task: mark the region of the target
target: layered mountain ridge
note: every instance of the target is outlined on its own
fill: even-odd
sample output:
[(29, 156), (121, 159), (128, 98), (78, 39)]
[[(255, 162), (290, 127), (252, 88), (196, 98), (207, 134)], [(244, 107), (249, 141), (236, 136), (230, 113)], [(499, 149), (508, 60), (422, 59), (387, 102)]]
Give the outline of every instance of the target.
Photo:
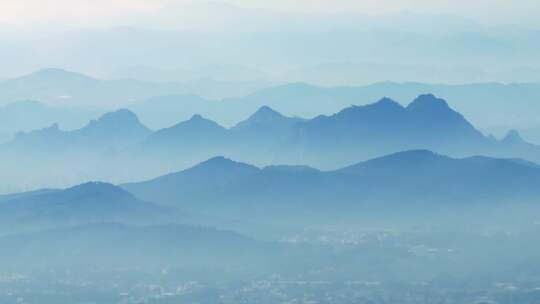
[[(55, 163), (72, 166), (73, 170), (83, 172), (86, 180), (104, 180), (118, 182), (141, 180), (189, 167), (217, 155), (222, 155), (260, 166), (275, 165), (306, 165), (325, 170), (342, 167), (379, 156), (407, 150), (425, 149), (454, 157), (481, 155), (503, 158), (521, 158), (531, 161), (540, 161), (540, 148), (523, 140), (514, 132), (499, 142), (491, 136), (485, 136), (460, 114), (449, 107), (447, 102), (429, 93), (419, 96), (405, 107), (389, 98), (384, 98), (373, 104), (348, 107), (330, 116), (322, 115), (309, 119), (285, 116), (267, 106), (262, 107), (245, 120), (230, 128), (226, 128), (211, 120), (197, 114), (168, 128), (152, 131), (142, 124), (134, 113), (128, 110), (120, 110), (106, 114), (77, 131), (61, 131), (57, 125), (38, 131), (20, 134), (12, 141), (0, 146), (0, 153), (8, 165), (24, 159), (35, 166), (29, 169), (33, 176), (49, 175)], [(67, 180), (71, 185), (85, 180)]]

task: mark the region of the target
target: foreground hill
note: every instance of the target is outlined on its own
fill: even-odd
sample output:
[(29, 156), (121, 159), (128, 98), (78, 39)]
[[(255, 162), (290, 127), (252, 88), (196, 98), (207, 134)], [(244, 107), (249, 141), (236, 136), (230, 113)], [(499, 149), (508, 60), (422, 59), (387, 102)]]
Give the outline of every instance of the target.
[(152, 222), (163, 217), (164, 212), (161, 208), (149, 203), (140, 200), (124, 190), (113, 185), (104, 183), (88, 183), (61, 190), (43, 190), (4, 196), (0, 196), (0, 216), (3, 233), (10, 230), (20, 228), (28, 228), (46, 226), (58, 226), (97, 222)]

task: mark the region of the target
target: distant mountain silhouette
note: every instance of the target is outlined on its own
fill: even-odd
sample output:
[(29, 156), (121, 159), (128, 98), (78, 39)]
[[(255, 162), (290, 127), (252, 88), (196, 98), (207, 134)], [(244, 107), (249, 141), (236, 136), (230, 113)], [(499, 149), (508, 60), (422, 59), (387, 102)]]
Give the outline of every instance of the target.
[(92, 182), (61, 190), (53, 190), (37, 191), (8, 196), (0, 199), (0, 205), (2, 225), (8, 224), (18, 226), (61, 225), (111, 221), (118, 222), (150, 222), (156, 219), (162, 212), (161, 208), (146, 202), (139, 200), (129, 193), (113, 185), (105, 183)]
[[(218, 101), (201, 98), (196, 104), (192, 99), (180, 95), (175, 98), (168, 96), (163, 97), (157, 96), (152, 98), (150, 102), (138, 104), (135, 112), (147, 123), (154, 128), (162, 128), (176, 121), (188, 118), (196, 113), (213, 118), (223, 126), (232, 126), (261, 107), (266, 105), (287, 116), (297, 116), (311, 118), (321, 114), (330, 115), (352, 105), (366, 105), (383, 96), (387, 96), (403, 105), (422, 94), (431, 93), (448, 101), (449, 105), (473, 122), (477, 128), (485, 129), (501, 125), (501, 121), (508, 126), (535, 126), (539, 124), (536, 114), (540, 109), (534, 101), (540, 99), (540, 86), (534, 83), (524, 84), (483, 83), (454, 85), (382, 82), (364, 86), (345, 86), (325, 87), (298, 82), (272, 86), (242, 97), (228, 98)], [(174, 99), (176, 107), (160, 107), (160, 99)], [(530, 130), (527, 138), (538, 138), (536, 130)], [(153, 113), (152, 117), (143, 115), (145, 112)], [(486, 115), (487, 107), (490, 114)]]
[[(59, 152), (65, 152), (71, 150), (76, 150), (88, 152), (103, 151), (110, 149), (117, 149), (133, 143), (139, 142), (151, 133), (149, 129), (140, 123), (136, 115), (128, 110), (123, 109), (113, 112), (106, 113), (96, 120), (94, 120), (82, 128), (74, 131), (62, 131), (56, 123), (47, 128), (26, 133), (22, 132), (18, 133), (14, 140), (4, 145), (9, 149), (15, 149), (20, 152), (23, 149), (30, 149), (34, 152), (45, 154), (53, 149)], [(40, 151), (34, 151), (39, 148), (43, 149)]]
[(90, 180), (105, 180), (110, 181), (116, 172), (121, 173), (130, 168), (128, 165), (125, 169), (110, 164), (116, 159), (118, 153), (123, 153), (125, 148), (139, 142), (151, 134), (150, 130), (140, 123), (134, 114), (126, 110), (120, 110), (106, 114), (77, 130), (67, 131), (60, 129), (59, 124), (53, 124), (49, 127), (43, 129), (27, 132), (19, 132), (12, 140), (0, 145), (0, 162), (3, 168), (0, 172), (0, 177), (7, 182), (0, 186), (0, 193), (15, 192), (46, 187), (55, 187), (60, 188)]
[(201, 156), (206, 157), (210, 157), (224, 152), (224, 148), (228, 143), (228, 130), (214, 122), (199, 115), (194, 115), (188, 120), (177, 124), (169, 128), (159, 130), (153, 133), (137, 145), (133, 152), (140, 158), (144, 160), (155, 157), (162, 158), (163, 161), (197, 158)]
[(283, 115), (267, 106), (263, 106), (248, 118), (228, 130), (213, 122), (196, 115), (191, 119), (169, 128), (157, 131), (141, 144), (145, 149), (155, 152), (152, 156), (173, 154), (173, 161), (178, 163), (181, 158), (198, 161), (217, 155), (225, 155), (257, 164), (273, 164), (277, 163), (304, 164), (325, 168), (334, 168), (396, 151), (415, 149), (428, 149), (455, 156), (463, 156), (488, 153), (493, 156), (510, 157), (521, 157), (521, 153), (498, 154), (500, 143), (485, 136), (477, 130), (460, 114), (451, 109), (445, 101), (430, 94), (418, 96), (409, 106), (405, 107), (387, 97), (375, 103), (363, 106), (352, 106), (330, 116), (321, 115), (312, 119), (291, 118)]
[(294, 212), (316, 208), (345, 212), (351, 208), (365, 211), (393, 207), (405, 209), (409, 206), (423, 206), (427, 208), (450, 208), (486, 204), (493, 207), (511, 201), (533, 203), (540, 194), (540, 166), (521, 160), (474, 157), (458, 159), (440, 155), (426, 150), (414, 150), (385, 156), (333, 171), (320, 171), (308, 167), (284, 166), (258, 168), (224, 158), (215, 158), (186, 170), (144, 182), (121, 185), (123, 188), (139, 197), (169, 206), (201, 212), (224, 212), (228, 214), (254, 209), (273, 210), (280, 208)]
[(121, 148), (129, 144), (132, 144), (140, 141), (147, 137), (152, 131), (142, 124), (134, 113), (126, 109), (122, 109), (114, 112), (110, 112), (105, 114), (98, 119), (92, 121), (85, 127), (72, 132), (72, 136), (81, 140), (86, 141), (95, 142), (103, 144), (109, 144), (116, 148)]
[(463, 116), (449, 108), (445, 101), (429, 94), (418, 96), (408, 107), (403, 107), (398, 103), (388, 98), (384, 98), (373, 104), (362, 106), (355, 106), (347, 108), (331, 116), (320, 116), (301, 125), (301, 130), (309, 132), (312, 127), (315, 133), (319, 129), (326, 128), (323, 132), (332, 132), (331, 136), (346, 136), (353, 133), (357, 141), (361, 143), (362, 139), (381, 142), (385, 140), (396, 140), (402, 144), (401, 136), (408, 136), (406, 142), (431, 142), (443, 137), (440, 141), (479, 140), (483, 137)]
[(507, 134), (501, 141), (502, 142), (508, 145), (523, 145), (528, 143), (522, 138), (517, 130), (510, 130)]
[(47, 68), (21, 77), (7, 80), (0, 82), (0, 99), (6, 102), (13, 102), (19, 100), (32, 99), (52, 103), (64, 103), (68, 101), (70, 104), (81, 105), (96, 105), (98, 104), (109, 107), (112, 105), (120, 106), (124, 106), (132, 102), (137, 99), (149, 98), (153, 96), (185, 92), (185, 90), (181, 85), (175, 84), (160, 84), (126, 79), (118, 80), (101, 80), (77, 73), (54, 68)]
[(384, 98), (373, 104), (362, 106), (353, 106), (345, 109), (331, 116), (320, 116), (297, 125), (294, 141), (302, 144), (303, 157), (310, 159), (319, 159), (320, 151), (325, 151), (334, 157), (329, 157), (328, 160), (336, 159), (338, 154), (349, 162), (355, 157), (363, 159), (402, 150), (415, 149), (428, 149), (456, 155), (465, 155), (473, 153), (488, 144), (488, 140), (467, 121), (463, 116), (449, 108), (445, 101), (429, 94), (417, 97), (409, 106), (405, 107), (388, 98)]
[(291, 118), (283, 116), (282, 114), (274, 110), (267, 106), (263, 106), (260, 108), (246, 120), (240, 122), (232, 128), (232, 130), (239, 131), (243, 131), (250, 130), (255, 133), (266, 131), (266, 130), (276, 128), (281, 128), (289, 126), (304, 120), (299, 118)]
[[(257, 176), (259, 172), (258, 168), (247, 164), (235, 162), (229, 159), (222, 157), (214, 157), (191, 168), (181, 172), (169, 174), (143, 183), (144, 187), (139, 187), (139, 184), (132, 184), (125, 185), (124, 189), (133, 190), (136, 195), (144, 193), (143, 197), (149, 197), (155, 195), (154, 199), (162, 202), (165, 201), (172, 205), (181, 197), (187, 199), (191, 199), (193, 194), (202, 194), (208, 191), (213, 191), (215, 196), (219, 196), (218, 192), (224, 191), (228, 191), (229, 187), (234, 184), (236, 179), (243, 179), (250, 176)], [(141, 191), (137, 190), (144, 189)]]
[(227, 150), (229, 155), (242, 160), (258, 163), (263, 159), (272, 160), (267, 163), (274, 163), (283, 157), (283, 155), (290, 155), (290, 151), (284, 151), (279, 148), (288, 146), (295, 127), (298, 123), (304, 121), (304, 119), (293, 117), (287, 117), (267, 106), (263, 106), (245, 120), (241, 121), (229, 130), (229, 135), (232, 146)]
[[(211, 120), (196, 114), (189, 119), (167, 128), (152, 132), (140, 123), (135, 115), (127, 109), (107, 114), (76, 131), (61, 131), (57, 124), (42, 130), (19, 134), (12, 142), (0, 146), (0, 152), (10, 172), (20, 171), (21, 176), (41, 177), (47, 178), (51, 171), (60, 173), (69, 168), (69, 183), (74, 184), (87, 180), (105, 180), (117, 182), (132, 180), (141, 180), (190, 167), (209, 158), (219, 155), (241, 160), (260, 166), (279, 164), (306, 165), (326, 170), (334, 169), (397, 151), (425, 149), (454, 157), (481, 155), (499, 158), (521, 158), (531, 161), (540, 161), (540, 147), (523, 141), (514, 134), (500, 141), (491, 136), (485, 136), (480, 132), (460, 114), (449, 107), (445, 101), (430, 94), (419, 95), (407, 108), (389, 98), (384, 98), (373, 104), (348, 107), (331, 116), (322, 115), (309, 119), (287, 117), (267, 106), (262, 107), (243, 121), (228, 129)], [(22, 162), (27, 166), (29, 174), (17, 169)], [(9, 180), (19, 180), (8, 175)], [(51, 185), (44, 183), (40, 187)], [(55, 180), (65, 180), (59, 177)]]
[(502, 148), (504, 144), (485, 136), (471, 125), (462, 115), (451, 109), (445, 101), (430, 94), (418, 96), (407, 108), (388, 98), (384, 98), (375, 103), (363, 106), (351, 106), (331, 116), (321, 115), (312, 119), (289, 118), (267, 106), (263, 106), (248, 118), (228, 130), (198, 115), (189, 120), (156, 132), (141, 144), (144, 151), (153, 151), (152, 158), (161, 155), (174, 157), (171, 162), (189, 164), (183, 160), (188, 160), (194, 163), (216, 155), (225, 155), (260, 165), (280, 163), (295, 164), (307, 164), (322, 168), (334, 168), (393, 152), (414, 149), (427, 149), (459, 157), (478, 154), (484, 154), (500, 157), (520, 157), (532, 155), (536, 150), (532, 153), (521, 152), (517, 150), (504, 152)]
[(223, 138), (227, 132), (226, 129), (220, 126), (216, 123), (197, 114), (192, 116), (189, 120), (179, 123), (169, 128), (159, 130), (149, 136), (143, 144), (154, 145), (164, 144), (169, 146), (181, 145), (185, 145), (189, 148), (186, 144), (192, 143), (194, 141), (207, 142), (209, 143), (213, 140), (219, 140)]
[(175, 95), (165, 95), (153, 97), (134, 104), (128, 107), (131, 110), (146, 124), (153, 128), (158, 129), (166, 128), (176, 124), (180, 121), (189, 120), (194, 114), (203, 114), (208, 113), (211, 108), (215, 106), (216, 103), (198, 96), (190, 94), (177, 94)]
[(23, 100), (8, 104), (4, 106), (0, 106), (0, 120), (2, 123), (0, 126), (0, 143), (6, 142), (12, 139), (16, 133), (22, 131), (27, 132), (33, 130), (44, 128), (51, 125), (56, 122), (68, 129), (73, 129), (81, 127), (88, 122), (91, 118), (101, 114), (102, 110), (94, 108), (84, 107), (53, 107), (40, 102), (29, 100)]

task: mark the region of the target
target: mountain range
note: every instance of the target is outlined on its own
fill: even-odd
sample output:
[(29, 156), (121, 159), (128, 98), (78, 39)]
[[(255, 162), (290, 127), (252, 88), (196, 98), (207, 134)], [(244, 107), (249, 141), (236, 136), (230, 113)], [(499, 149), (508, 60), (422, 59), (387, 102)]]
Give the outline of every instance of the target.
[(529, 210), (532, 217), (538, 208), (536, 203), (540, 193), (540, 165), (520, 159), (507, 159), (478, 156), (463, 158), (453, 158), (425, 150), (409, 150), (379, 157), (334, 170), (323, 171), (307, 166), (276, 165), (259, 167), (221, 157), (214, 157), (187, 169), (140, 182), (115, 185), (99, 182), (91, 182), (63, 189), (45, 189), (0, 196), (0, 219), (3, 234), (49, 228), (56, 228), (101, 223), (142, 224), (203, 223), (222, 228), (249, 231), (260, 227), (249, 223), (287, 223), (290, 227), (307, 223), (325, 223), (352, 222), (360, 220), (397, 221), (430, 221), (431, 217), (441, 225), (441, 218), (464, 220), (469, 217), (478, 221), (477, 215), (499, 217), (503, 220), (517, 210), (524, 216), (523, 210)]
[(55, 123), (59, 123), (64, 128), (71, 130), (80, 128), (90, 120), (95, 117), (97, 117), (103, 113), (103, 109), (92, 107), (83, 107), (77, 106), (73, 107), (65, 106), (51, 106), (40, 102), (29, 100), (23, 100), (8, 104), (4, 106), (0, 106), (0, 120), (3, 124), (0, 124), (0, 143), (6, 142), (12, 139), (19, 132), (27, 132), (49, 126)]
[(28, 183), (29, 176), (37, 180), (37, 185), (50, 186), (38, 179), (47, 179), (53, 173), (58, 184), (52, 186), (63, 186), (89, 180), (103, 180), (113, 182), (140, 180), (187, 168), (214, 156), (222, 155), (260, 166), (276, 164), (307, 165), (326, 170), (339, 168), (364, 160), (404, 150), (425, 149), (455, 157), (478, 155), (507, 158), (522, 158), (532, 161), (540, 161), (540, 148), (523, 140), (515, 130), (501, 140), (484, 135), (459, 113), (450, 108), (446, 101), (428, 93), (419, 96), (406, 107), (388, 98), (384, 98), (373, 104), (348, 107), (332, 115), (320, 115), (312, 119), (285, 116), (267, 106), (263, 106), (249, 117), (230, 128), (226, 128), (211, 120), (198, 115), (167, 128), (152, 131), (142, 124), (134, 113), (125, 109), (109, 113), (77, 130), (63, 131), (56, 125), (40, 130), (19, 134), (11, 141), (0, 146), (0, 154), (7, 169), (1, 174), (6, 175), (6, 180), (15, 181), (25, 178)]
[[(537, 140), (540, 136), (531, 129), (538, 126), (540, 122), (535, 114), (540, 110), (536, 101), (540, 98), (540, 85), (533, 83), (500, 84), (496, 83), (457, 84), (397, 83), (383, 82), (369, 85), (325, 87), (302, 83), (291, 83), (268, 87), (242, 97), (224, 99), (217, 102), (200, 98), (196, 100), (189, 96), (181, 95), (156, 96), (128, 107), (140, 116), (141, 120), (153, 128), (163, 128), (173, 119), (187, 119), (195, 113), (211, 118), (225, 126), (232, 126), (237, 122), (265, 105), (288, 116), (297, 116), (312, 118), (321, 114), (330, 115), (352, 105), (366, 105), (383, 96), (387, 96), (405, 106), (419, 95), (431, 93), (448, 101), (450, 106), (464, 115), (480, 129), (495, 132), (499, 137), (509, 129), (527, 130), (528, 140)], [(491, 115), (485, 115), (487, 110)]]
[[(153, 156), (165, 156), (180, 166), (180, 157), (184, 161), (183, 166), (193, 164), (216, 155), (224, 155), (250, 162), (258, 165), (275, 164), (305, 164), (325, 169), (341, 167), (363, 160), (399, 151), (415, 149), (427, 149), (453, 156), (461, 157), (475, 155), (484, 155), (498, 157), (518, 157), (540, 162), (538, 147), (521, 139), (510, 141), (508, 136), (499, 141), (491, 136), (485, 136), (460, 114), (451, 108), (446, 101), (431, 94), (425, 94), (417, 97), (406, 107), (388, 98), (384, 98), (375, 103), (361, 106), (351, 106), (331, 115), (320, 115), (312, 119), (306, 119), (285, 116), (267, 106), (263, 106), (245, 120), (228, 129), (210, 120), (197, 115), (186, 121), (156, 132), (150, 136), (140, 144), (140, 150)], [(512, 131), (509, 136), (513, 136), (518, 131)]]
[(475, 219), (478, 214), (506, 219), (501, 214), (509, 217), (517, 210), (530, 210), (531, 217), (538, 210), (537, 199), (540, 194), (540, 165), (519, 159), (503, 159), (478, 156), (463, 158), (452, 158), (426, 150), (413, 150), (387, 155), (335, 170), (323, 171), (305, 166), (278, 165), (259, 167), (221, 157), (214, 157), (191, 168), (144, 181), (116, 186), (106, 183), (92, 182), (64, 189), (46, 189), (0, 196), (0, 216), (3, 234), (46, 228), (55, 228), (100, 223), (144, 224), (203, 223), (222, 228), (254, 232), (258, 226), (249, 223), (287, 223), (291, 227), (308, 223), (325, 223), (352, 222), (360, 220), (397, 221), (422, 221), (429, 223), (432, 218), (441, 225), (441, 218), (465, 220)]
[[(58, 149), (80, 148), (89, 149), (93, 152), (95, 149), (118, 148), (122, 148), (126, 145), (140, 141), (151, 133), (151, 130), (141, 124), (136, 115), (127, 110), (119, 110), (104, 114), (100, 118), (91, 121), (85, 126), (79, 129), (70, 131), (62, 131), (56, 123), (45, 129), (18, 133), (11, 143), (11, 147), (20, 145), (35, 148), (37, 143), (41, 141), (43, 145), (53, 146)], [(54, 142), (50, 142), (53, 138)], [(41, 151), (48, 151), (46, 149)]]
[[(429, 92), (449, 101), (451, 107), (463, 114), (480, 129), (489, 131), (501, 136), (510, 129), (519, 129), (526, 139), (536, 141), (540, 138), (537, 128), (540, 122), (534, 113), (538, 110), (536, 99), (540, 98), (540, 85), (533, 83), (513, 83), (509, 84), (493, 83), (449, 84), (405, 83), (382, 82), (369, 85), (323, 87), (300, 82), (275, 85), (270, 84), (236, 89), (239, 93), (231, 97), (209, 98), (209, 94), (225, 84), (204, 83), (202, 79), (191, 89), (189, 83), (178, 84), (167, 82), (162, 83), (124, 79), (105, 80), (59, 69), (44, 69), (27, 75), (0, 82), (0, 105), (6, 105), (22, 100), (34, 100), (56, 106), (45, 111), (36, 104), (25, 106), (25, 113), (40, 112), (40, 117), (19, 115), (16, 123), (4, 124), (0, 129), (6, 139), (18, 131), (28, 131), (58, 122), (63, 128), (72, 129), (80, 127), (91, 118), (118, 107), (127, 107), (135, 112), (145, 124), (154, 129), (161, 129), (197, 114), (210, 118), (223, 125), (229, 127), (265, 105), (285, 115), (312, 118), (321, 114), (330, 115), (352, 104), (365, 105), (382, 96), (386, 96), (405, 105), (419, 95)], [(10, 117), (10, 109), (0, 108), (0, 117)], [(230, 83), (228, 87), (242, 87), (243, 83)], [(484, 115), (487, 110), (491, 115)]]
[(520, 159), (501, 159), (477, 156), (457, 159), (437, 154), (427, 150), (412, 150), (388, 155), (331, 171), (321, 171), (307, 166), (269, 166), (261, 168), (220, 157), (210, 159), (189, 169), (137, 183), (123, 184), (122, 188), (145, 200), (151, 199), (161, 205), (187, 210), (191, 212), (203, 212), (216, 216), (225, 214), (229, 216), (251, 214), (247, 218), (255, 214), (273, 217), (300, 215), (315, 211), (319, 217), (323, 214), (345, 216), (344, 212), (359, 215), (384, 210), (396, 210), (404, 215), (412, 215), (420, 210), (459, 210), (463, 208), (471, 211), (480, 206), (494, 208), (512, 202), (516, 204), (535, 204), (540, 191), (540, 166)]

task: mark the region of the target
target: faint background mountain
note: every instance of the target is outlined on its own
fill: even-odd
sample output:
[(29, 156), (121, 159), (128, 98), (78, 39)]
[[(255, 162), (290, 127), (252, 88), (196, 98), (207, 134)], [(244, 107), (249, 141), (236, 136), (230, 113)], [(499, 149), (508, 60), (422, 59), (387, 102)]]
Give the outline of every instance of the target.
[(101, 115), (103, 111), (102, 108), (78, 106), (52, 106), (36, 101), (26, 100), (11, 103), (4, 106), (0, 106), (0, 120), (2, 123), (0, 126), (0, 143), (11, 140), (16, 133), (21, 132), (26, 132), (45, 127), (57, 123), (67, 130), (73, 130), (81, 127), (93, 118)]
[[(157, 12), (127, 20), (114, 20), (115, 25), (94, 27), (73, 26), (62, 30), (46, 27), (35, 30), (8, 30), (0, 36), (3, 42), (0, 52), (7, 58), (19, 57), (21, 62), (1, 61), (5, 68), (0, 78), (7, 78), (46, 66), (64, 67), (107, 78), (130, 75), (137, 79), (145, 76), (137, 71), (139, 66), (159, 70), (197, 71), (202, 76), (211, 68), (216, 74), (235, 66), (235, 73), (226, 74), (230, 77), (240, 75), (256, 76), (259, 72), (272, 76), (274, 81), (283, 82), (294, 80), (329, 85), (346, 85), (371, 83), (381, 81), (425, 81), (430, 76), (430, 81), (446, 83), (499, 81), (536, 82), (540, 80), (534, 71), (538, 69), (538, 32), (535, 27), (518, 27), (507, 24), (509, 19), (486, 18), (481, 22), (464, 17), (438, 13), (393, 11), (386, 14), (367, 14), (361, 11), (302, 13), (249, 8), (220, 3), (194, 3), (190, 4), (174, 2)], [(347, 73), (348, 68), (330, 67), (333, 73), (344, 75), (338, 79), (325, 72), (326, 67), (343, 64), (364, 66), (358, 73)], [(496, 19), (503, 21), (494, 26), (490, 24)]]
[[(136, 80), (102, 80), (71, 72), (54, 69), (50, 69), (0, 83), (0, 100), (7, 104), (19, 100), (35, 100), (55, 105), (55, 111), (45, 111), (27, 103), (24, 108), (29, 118), (19, 115), (16, 123), (5, 124), (0, 130), (6, 140), (16, 132), (42, 128), (57, 121), (65, 129), (77, 128), (99, 114), (121, 107), (128, 107), (140, 116), (143, 122), (154, 129), (168, 127), (195, 114), (200, 114), (228, 127), (232, 126), (266, 104), (285, 115), (311, 118), (321, 114), (331, 115), (348, 106), (368, 104), (386, 95), (404, 105), (420, 94), (432, 93), (448, 101), (449, 105), (464, 115), (479, 129), (501, 137), (510, 129), (519, 129), (527, 140), (534, 140), (540, 137), (535, 130), (540, 122), (535, 112), (540, 98), (540, 85), (533, 83), (500, 83), (450, 84), (403, 83), (385, 82), (361, 86), (337, 86), (331, 87), (311, 85), (306, 83), (291, 83), (280, 85), (250, 80), (238, 82), (225, 82), (208, 79), (196, 79), (182, 84), (147, 82)], [(0, 115), (17, 117), (12, 115), (16, 109), (22, 109), (13, 105), (6, 108), (0, 108)], [(40, 111), (40, 117), (34, 117), (33, 111)], [(490, 115), (484, 115), (489, 108)]]
[[(11, 150), (18, 154), (20, 153), (31, 152), (35, 155), (45, 155), (57, 152), (73, 152), (77, 154), (85, 154), (102, 153), (109, 150), (115, 150), (120, 149), (143, 140), (146, 136), (150, 135), (152, 131), (145, 126), (139, 121), (137, 116), (129, 110), (122, 109), (116, 111), (107, 113), (95, 120), (91, 120), (87, 125), (79, 129), (68, 131), (60, 130), (59, 126), (55, 123), (50, 127), (25, 133), (25, 132), (18, 133), (13, 140), (3, 145), (7, 150)], [(56, 155), (60, 158), (64, 155)]]
[(75, 106), (89, 106), (109, 108), (132, 102), (137, 99), (159, 95), (185, 92), (184, 88), (177, 84), (167, 83), (163, 84), (126, 79), (120, 80), (102, 80), (77, 73), (55, 68), (47, 68), (27, 75), (0, 82), (0, 98), (4, 103), (28, 99), (41, 101), (53, 104), (63, 104)]

